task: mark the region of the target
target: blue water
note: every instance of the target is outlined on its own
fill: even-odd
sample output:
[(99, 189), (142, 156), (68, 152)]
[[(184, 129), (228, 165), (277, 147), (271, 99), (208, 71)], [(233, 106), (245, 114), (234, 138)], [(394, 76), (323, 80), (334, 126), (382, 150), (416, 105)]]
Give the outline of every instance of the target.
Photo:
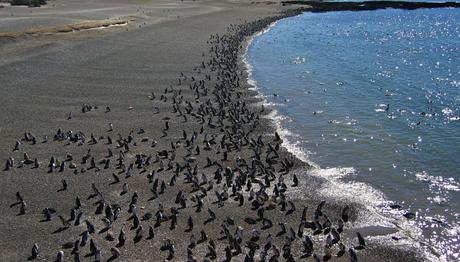
[(288, 141), (307, 155), (308, 159), (323, 168), (332, 167), (354, 167), (355, 173), (348, 180), (364, 182), (384, 193), (386, 199), (390, 200), (417, 214), (416, 225), (421, 228), (425, 239), (440, 257), (450, 260), (458, 260), (460, 251), (460, 62), (460, 9), (438, 9), (407, 11), (390, 9), (377, 11), (355, 12), (305, 13), (299, 16), (281, 20), (267, 32), (254, 38), (245, 57), (252, 68), (252, 79), (257, 82), (257, 87), (283, 118), (280, 124), (282, 128), (289, 130)]

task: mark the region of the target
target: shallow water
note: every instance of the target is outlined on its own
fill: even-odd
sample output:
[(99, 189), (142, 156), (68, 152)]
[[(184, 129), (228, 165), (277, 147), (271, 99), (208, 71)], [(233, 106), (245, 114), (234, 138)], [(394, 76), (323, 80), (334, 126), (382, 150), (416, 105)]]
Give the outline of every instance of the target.
[(260, 91), (277, 111), (283, 128), (293, 151), (324, 168), (350, 167), (353, 172), (347, 172), (346, 180), (363, 182), (382, 192), (387, 200), (392, 201), (417, 214), (416, 224), (421, 229), (426, 240), (443, 259), (457, 260), (460, 252), (460, 181), (460, 13), (458, 9), (435, 9), (408, 11), (388, 9), (377, 11), (353, 12), (307, 13), (280, 21), (267, 32), (256, 37), (248, 48), (246, 59), (252, 68), (251, 76)]

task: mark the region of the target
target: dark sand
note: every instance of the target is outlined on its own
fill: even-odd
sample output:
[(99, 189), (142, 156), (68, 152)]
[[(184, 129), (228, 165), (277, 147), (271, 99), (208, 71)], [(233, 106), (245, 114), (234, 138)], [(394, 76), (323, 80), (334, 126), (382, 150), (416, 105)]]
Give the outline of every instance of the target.
[[(107, 232), (99, 233), (104, 227), (103, 216), (94, 214), (100, 197), (87, 198), (94, 193), (90, 185), (94, 183), (107, 203), (121, 205), (122, 211), (110, 230), (117, 238), (121, 228), (126, 234), (127, 240), (121, 251), (120, 261), (161, 261), (167, 257), (167, 251), (160, 251), (162, 240), (168, 238), (174, 242), (176, 249), (174, 261), (186, 261), (186, 247), (193, 232), (198, 240), (202, 229), (216, 242), (218, 261), (223, 261), (228, 240), (220, 240), (223, 220), (228, 216), (236, 222), (228, 228), (233, 235), (238, 225), (244, 229), (242, 248), (250, 237), (252, 228), (262, 228), (260, 221), (254, 226), (243, 221), (246, 217), (257, 218), (257, 212), (251, 209), (248, 193), (243, 188), (246, 203), (240, 208), (237, 201), (227, 200), (222, 208), (216, 203), (215, 190), (222, 192), (224, 186), (215, 184), (204, 199), (204, 210), (197, 214), (190, 196), (201, 194), (192, 191), (190, 183), (184, 183), (186, 169), (180, 171), (175, 186), (168, 186), (175, 169), (159, 171), (160, 164), (153, 161), (158, 151), (171, 150), (171, 142), (176, 144), (176, 162), (183, 166), (187, 158), (193, 167), (198, 164), (198, 178), (204, 172), (211, 181), (218, 166), (206, 167), (206, 156), (233, 170), (237, 167), (236, 159), (240, 157), (250, 164), (254, 153), (247, 144), (239, 151), (234, 148), (228, 153), (228, 161), (221, 161), (224, 149), (218, 149), (225, 130), (233, 130), (227, 116), (221, 127), (214, 128), (204, 123), (204, 132), (199, 134), (202, 125), (197, 117), (189, 115), (187, 123), (172, 110), (173, 93), (182, 90), (183, 101), (190, 101), (194, 108), (193, 113), (208, 100), (215, 102), (213, 92), (217, 77), (215, 70), (199, 69), (202, 61), (208, 62), (211, 45), (207, 42), (213, 34), (225, 35), (230, 24), (237, 24), (279, 14), (285, 7), (277, 4), (219, 1), (173, 2), (174, 16), (163, 17), (154, 13), (137, 20), (126, 27), (0, 40), (0, 101), (2, 105), (0, 116), (0, 157), (2, 168), (9, 156), (15, 159), (13, 170), (1, 172), (0, 189), (0, 261), (25, 261), (30, 256), (33, 244), (37, 243), (40, 250), (39, 260), (54, 261), (58, 252), (64, 250), (66, 261), (73, 261), (70, 249), (62, 248), (63, 244), (77, 240), (86, 229), (85, 223), (63, 230), (58, 214), (68, 219), (77, 195), (82, 200), (84, 217), (96, 226), (96, 232), (90, 235), (102, 252), (102, 260), (106, 261), (111, 256), (110, 250), (118, 241), (105, 241)], [(291, 156), (281, 147), (279, 161), (287, 158), (295, 165), (284, 178), (289, 190), (303, 195), (286, 194), (298, 207), (294, 213), (287, 215), (279, 207), (265, 212), (265, 216), (273, 221), (273, 227), (263, 231), (258, 244), (263, 248), (268, 234), (273, 235), (273, 242), (281, 252), (286, 236), (274, 237), (279, 230), (277, 223), (282, 221), (297, 232), (303, 206), (309, 206), (307, 220), (312, 220), (315, 208), (321, 201), (314, 192), (323, 182), (317, 178), (299, 176), (300, 186), (291, 189), (293, 173), (301, 174), (306, 165)], [(179, 190), (183, 190), (187, 197), (187, 208), (179, 210), (177, 228), (169, 230), (170, 220), (155, 228), (155, 239), (145, 240), (150, 225), (155, 225), (155, 217), (141, 222), (144, 237), (137, 243), (132, 242), (136, 229), (131, 230), (133, 223), (127, 210), (134, 192), (138, 194), (137, 213), (140, 218), (147, 212), (155, 214), (160, 203), (164, 205), (166, 214), (170, 216), (170, 207), (180, 207), (173, 202)], [(356, 251), (359, 261), (413, 261), (422, 259), (418, 252), (393, 248), (367, 241), (366, 249)], [(131, 177), (125, 178), (125, 172), (115, 168), (120, 149), (115, 148), (119, 133), (125, 140), (131, 131), (134, 138), (125, 154), (125, 165), (133, 164), (136, 154), (153, 155), (150, 165), (139, 170), (135, 164)], [(227, 107), (226, 112), (239, 101), (246, 101), (249, 109), (258, 115), (261, 107), (251, 102), (258, 102), (253, 91), (248, 91), (244, 73), (241, 71), (239, 87), (231, 91), (233, 100)], [(261, 159), (265, 159), (268, 143), (276, 144), (273, 137), (274, 131), (267, 119), (260, 118), (259, 123), (248, 137), (256, 140), (260, 134), (264, 142)], [(357, 204), (327, 201), (323, 210), (331, 220), (334, 227), (343, 207), (347, 204), (351, 207), (351, 220), (356, 217)], [(63, 161), (67, 154), (72, 154), (78, 175), (74, 174), (67, 161), (65, 172), (48, 173), (51, 155)], [(65, 141), (54, 141), (53, 137), (60, 127), (64, 131), (83, 132), (87, 138), (83, 145)], [(166, 191), (153, 201), (147, 176), (154, 169), (155, 177), (167, 184)], [(205, 81), (209, 94), (197, 96), (189, 87), (192, 76), (200, 81), (206, 74), (211, 76), (212, 81)], [(187, 155), (181, 130), (186, 130), (189, 138), (194, 130), (198, 133), (191, 159)], [(348, 222), (341, 237), (347, 248), (358, 245)], [(80, 162), (89, 149), (98, 166), (81, 174), (81, 168), (90, 166)], [(26, 131), (37, 137), (37, 144), (21, 140), (21, 150), (13, 152), (15, 142), (23, 138)], [(197, 260), (202, 262), (208, 246), (206, 242), (197, 245), (192, 251)], [(18, 215), (20, 205), (9, 206), (17, 201), (15, 195), (19, 190), (27, 205), (26, 214)], [(30, 165), (19, 166), (25, 152), (33, 159), (39, 159), (40, 167), (35, 169)], [(325, 235), (320, 234), (320, 238), (314, 237), (316, 255), (322, 258)], [(42, 209), (49, 207), (57, 211), (49, 222), (43, 222)], [(100, 161), (107, 158), (107, 148), (114, 149), (110, 168), (106, 169)], [(300, 257), (301, 241), (299, 237), (291, 246), (296, 260)], [(85, 257), (89, 252), (88, 244), (80, 249), (80, 258), (85, 261), (94, 261), (94, 256)], [(204, 133), (216, 138), (209, 151), (205, 150)], [(216, 213), (216, 220), (204, 225), (209, 207)], [(193, 217), (195, 227), (192, 232), (185, 232), (189, 214)], [(83, 114), (81, 109), (84, 103), (98, 108)], [(281, 166), (278, 162), (275, 166), (276, 180), (271, 182), (272, 187), (278, 180)], [(332, 257), (332, 261), (349, 261), (349, 256), (347, 251), (341, 258)], [(113, 184), (112, 172), (119, 173), (121, 183)], [(62, 178), (68, 182), (68, 190), (60, 192)], [(128, 193), (119, 196), (125, 181), (129, 186)], [(244, 130), (250, 130), (256, 119), (242, 125)], [(233, 256), (233, 261), (243, 261), (245, 251), (243, 247), (243, 254)], [(159, 100), (165, 89), (172, 90), (166, 94), (167, 102)], [(170, 127), (165, 138), (162, 131), (167, 120)], [(98, 138), (98, 144), (89, 143), (91, 134)], [(112, 137), (114, 144), (106, 145), (107, 136)], [(257, 176), (253, 184), (257, 189), (256, 180), (264, 181), (263, 176)], [(200, 155), (195, 155), (196, 144), (202, 149)], [(386, 230), (367, 230), (375, 235)], [(150, 92), (155, 92), (156, 99), (149, 99)], [(304, 235), (312, 235), (311, 229), (305, 229)], [(49, 22), (45, 26), (56, 26), (60, 23)], [(129, 12), (118, 14), (118, 16), (131, 16)], [(155, 148), (151, 146), (153, 140), (159, 141)], [(113, 123), (113, 131), (108, 131), (109, 123)], [(332, 254), (337, 254), (337, 248), (333, 245)], [(42, 144), (45, 134), (50, 140)], [(180, 107), (185, 115), (185, 102)], [(104, 112), (107, 105), (112, 112)], [(71, 111), (73, 119), (66, 119)], [(146, 131), (138, 135), (140, 128)], [(274, 255), (271, 249), (268, 257)], [(240, 61), (239, 70), (243, 69)]]

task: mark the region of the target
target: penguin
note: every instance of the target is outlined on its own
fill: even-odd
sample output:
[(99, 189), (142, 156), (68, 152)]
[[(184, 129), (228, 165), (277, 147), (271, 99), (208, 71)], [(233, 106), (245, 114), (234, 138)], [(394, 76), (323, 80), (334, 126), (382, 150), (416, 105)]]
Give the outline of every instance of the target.
[(21, 142), (20, 141), (16, 141), (13, 151), (20, 151), (21, 149)]
[(95, 228), (94, 226), (90, 221), (86, 220), (85, 221), (87, 227), (87, 231), (91, 234), (95, 232)]
[(66, 180), (64, 179), (62, 179), (61, 181), (62, 187), (57, 191), (59, 192), (68, 190), (67, 189), (68, 185)]
[(208, 211), (210, 218), (208, 220), (212, 221), (216, 219), (216, 214), (209, 208), (208, 207)]
[(272, 227), (273, 225), (272, 221), (270, 219), (264, 218), (262, 221), (262, 229), (268, 229)]
[(292, 201), (288, 201), (289, 207), (289, 208), (286, 213), (286, 216), (292, 214), (296, 209), (296, 208), (293, 202)]
[(301, 258), (307, 258), (311, 256), (312, 256), (313, 252), (314, 252), (314, 248), (313, 243), (309, 237), (307, 236), (306, 235), (302, 242), (303, 247), (302, 254)]
[(363, 236), (358, 232), (356, 232), (357, 237), (358, 239), (358, 243), (359, 243), (357, 246), (353, 247), (357, 250), (365, 249), (366, 244)]
[(348, 205), (346, 205), (342, 210), (341, 214), (341, 218), (345, 223), (348, 222), (349, 218), (349, 215), (350, 209)]
[(115, 259), (119, 258), (121, 253), (119, 249), (115, 247), (112, 247), (110, 250), (112, 255), (111, 256), (109, 259), (109, 261), (115, 260)]
[(95, 241), (92, 239), (90, 239), (90, 247), (89, 245), (90, 250), (90, 254), (95, 255), (96, 255), (96, 254), (98, 250), (98, 248)]
[(33, 244), (30, 260), (33, 260), (39, 257), (39, 248), (37, 244), (38, 243), (34, 243), (34, 246)]
[(106, 240), (111, 242), (115, 240), (115, 238), (112, 232), (108, 231), (105, 238)]
[(94, 261), (97, 262), (101, 262), (102, 251), (100, 249), (96, 249), (94, 252)]
[(80, 251), (80, 240), (78, 239), (74, 242), (73, 246), (73, 250), (72, 248), (71, 254), (79, 253)]
[(56, 212), (55, 211), (54, 209), (46, 208), (42, 210), (42, 213), (45, 217), (43, 221), (51, 221), (52, 214)]
[(348, 261), (353, 262), (357, 262), (358, 260), (356, 252), (351, 248), (349, 248), (349, 252), (350, 260)]
[(345, 245), (341, 242), (338, 244), (339, 250), (336, 255), (338, 257), (340, 257), (344, 255), (346, 251), (346, 249)]
[(81, 247), (85, 246), (89, 238), (89, 233), (90, 232), (86, 231), (82, 234), (82, 238), (80, 242), (80, 246), (83, 246)]
[(191, 249), (195, 248), (196, 244), (196, 240), (194, 234), (191, 234), (190, 237), (188, 248)]
[(193, 220), (191, 216), (189, 216), (187, 222), (188, 229), (187, 227), (186, 232), (191, 232), (193, 229)]
[(113, 184), (115, 184), (120, 182), (120, 180), (118, 176), (114, 173), (112, 173), (113, 180), (114, 181), (110, 183)]
[(122, 228), (121, 230), (118, 237), (118, 244), (115, 246), (119, 247), (124, 246), (126, 240), (125, 238), (125, 234)]
[(136, 232), (134, 239), (135, 244), (136, 243), (140, 241), (142, 239), (143, 235), (143, 228), (141, 224), (137, 229)]
[(66, 229), (70, 227), (70, 224), (63, 216), (59, 215), (59, 218), (64, 229)]
[(57, 254), (56, 260), (54, 261), (59, 262), (63, 262), (64, 260), (64, 253), (63, 251), (59, 251)]
[(297, 187), (299, 183), (297, 176), (294, 174), (293, 177), (293, 184), (290, 186), (294, 187)]
[(24, 215), (26, 212), (26, 208), (27, 206), (25, 201), (21, 201), (20, 204), (20, 210), (18, 214), (19, 215)]
[(199, 238), (198, 243), (200, 243), (204, 242), (208, 240), (208, 237), (205, 231), (203, 230), (201, 230), (200, 233), (200, 240)]
[(208, 252), (206, 253), (205, 257), (207, 257), (212, 260), (216, 259), (217, 257), (217, 253), (214, 246), (210, 245), (208, 245), (207, 248), (208, 248)]
[(280, 228), (280, 230), (276, 235), (276, 236), (280, 236), (286, 233), (287, 232), (286, 229), (285, 223), (281, 222), (278, 223), (278, 224)]
[(128, 191), (129, 186), (128, 185), (127, 183), (124, 183), (122, 187), (122, 192), (121, 190), (120, 196), (121, 196), (127, 193)]
[(148, 240), (153, 239), (154, 239), (155, 236), (154, 229), (152, 226), (149, 226), (148, 236), (147, 238)]

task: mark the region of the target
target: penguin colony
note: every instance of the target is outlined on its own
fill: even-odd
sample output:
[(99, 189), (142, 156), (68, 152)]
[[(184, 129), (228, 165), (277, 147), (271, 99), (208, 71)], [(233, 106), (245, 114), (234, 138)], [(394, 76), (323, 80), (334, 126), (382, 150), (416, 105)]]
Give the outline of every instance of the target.
[[(55, 248), (54, 252), (40, 250), (42, 245), (49, 242), (47, 235), (31, 236), (35, 243), (23, 260), (88, 261), (130, 261), (129, 250), (139, 245), (147, 247), (145, 260), (206, 261), (326, 261), (333, 259), (344, 261), (357, 261), (359, 251), (365, 248), (366, 242), (359, 232), (353, 240), (345, 240), (344, 234), (350, 222), (350, 207), (343, 205), (341, 213), (329, 216), (323, 209), (329, 204), (323, 201), (313, 206), (304, 206), (301, 201), (290, 199), (286, 193), (302, 184), (292, 170), (301, 165), (284, 151), (281, 138), (277, 133), (260, 135), (265, 131), (260, 119), (266, 109), (246, 103), (242, 73), (238, 66), (238, 58), (245, 40), (282, 16), (277, 16), (230, 26), (226, 35), (212, 35), (208, 42), (211, 46), (208, 55), (203, 54), (204, 61), (194, 69), (194, 76), (181, 74), (176, 82), (162, 92), (149, 94), (146, 103), (151, 103), (153, 114), (162, 114), (166, 110), (173, 117), (163, 117), (158, 125), (162, 137), (149, 137), (149, 131), (139, 127), (124, 135), (117, 132), (116, 124), (108, 123), (106, 133), (86, 134), (80, 131), (57, 129), (56, 133), (38, 137), (29, 130), (11, 147), (15, 154), (24, 156), (20, 160), (10, 157), (5, 161), (4, 172), (18, 176), (21, 169), (34, 169), (37, 175), (61, 176), (59, 185), (50, 185), (50, 196), (59, 199), (59, 195), (72, 189), (74, 194), (70, 210), (60, 210), (50, 206), (40, 206), (40, 200), (25, 192), (17, 192), (10, 210), (20, 216), (41, 212), (41, 223), (51, 224), (56, 230), (48, 234), (63, 234), (70, 231), (72, 237), (53, 244)], [(69, 153), (65, 155), (50, 155), (48, 159), (34, 159), (34, 146), (40, 143), (66, 147)], [(81, 194), (78, 187), (68, 182), (71, 175), (87, 181), (96, 176), (104, 176), (106, 183), (91, 183), (90, 194)], [(101, 108), (90, 105), (83, 105), (80, 112), (66, 114), (69, 122), (80, 114), (89, 114)], [(191, 121), (200, 128), (193, 130), (186, 127)], [(111, 114), (113, 110), (107, 106), (104, 113)], [(187, 91), (191, 95), (188, 100), (184, 95)], [(34, 209), (27, 208), (33, 202)]]

